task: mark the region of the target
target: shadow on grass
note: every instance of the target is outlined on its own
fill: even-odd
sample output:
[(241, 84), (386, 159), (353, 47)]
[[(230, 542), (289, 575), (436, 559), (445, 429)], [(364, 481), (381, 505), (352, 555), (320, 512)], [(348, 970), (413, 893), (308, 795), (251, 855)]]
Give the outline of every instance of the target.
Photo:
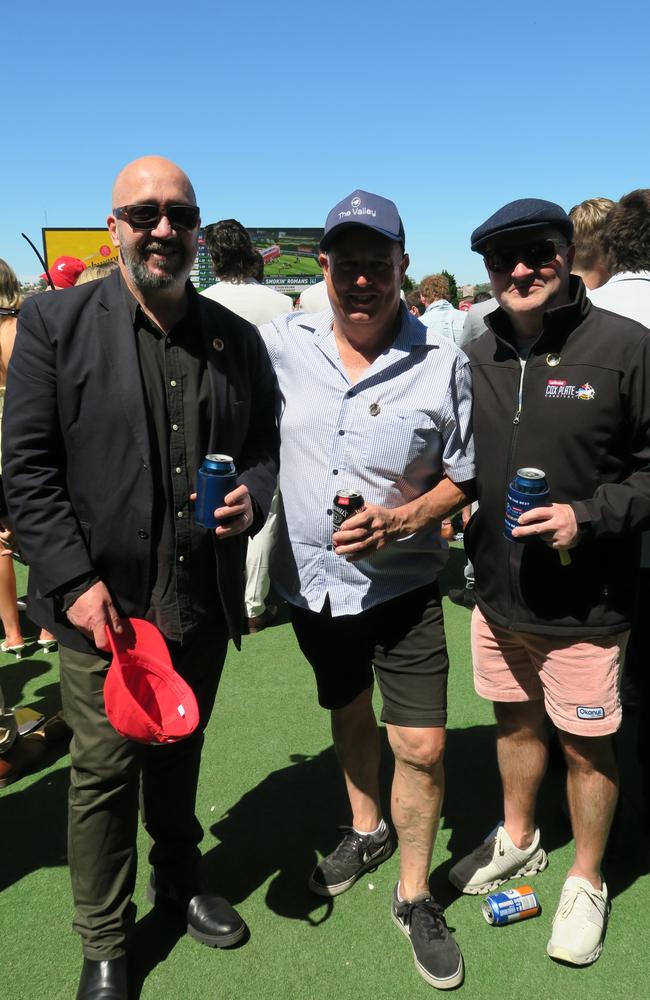
[[(63, 866), (67, 864), (67, 793), (69, 782), (69, 771), (66, 766), (53, 771), (49, 771), (26, 787), (0, 793), (0, 828), (2, 832), (2, 850), (0, 854), (0, 891), (19, 881), (32, 872), (43, 868)], [(67, 752), (67, 748), (60, 744), (49, 750), (45, 758), (46, 766), (51, 765), (53, 760)]]

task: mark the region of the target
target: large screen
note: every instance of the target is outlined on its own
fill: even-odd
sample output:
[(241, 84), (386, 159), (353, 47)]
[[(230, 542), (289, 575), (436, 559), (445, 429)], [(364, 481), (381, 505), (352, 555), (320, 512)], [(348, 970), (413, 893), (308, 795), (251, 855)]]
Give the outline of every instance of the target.
[[(284, 293), (298, 293), (305, 288), (321, 280), (322, 276), (318, 260), (318, 245), (324, 230), (317, 228), (302, 229), (296, 228), (252, 228), (248, 230), (253, 243), (264, 259), (264, 284), (271, 286)], [(99, 264), (118, 257), (118, 251), (113, 245), (106, 228), (44, 228), (42, 232), (44, 255), (48, 268), (59, 256), (65, 255), (79, 258), (88, 266)], [(197, 258), (190, 277), (199, 292), (214, 283), (216, 279), (205, 243), (203, 230), (200, 230)]]

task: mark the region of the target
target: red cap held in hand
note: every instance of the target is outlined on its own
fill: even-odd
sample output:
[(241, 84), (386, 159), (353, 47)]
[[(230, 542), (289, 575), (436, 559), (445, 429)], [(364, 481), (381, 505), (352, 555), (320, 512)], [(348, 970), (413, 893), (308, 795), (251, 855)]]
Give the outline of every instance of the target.
[(113, 653), (113, 658), (104, 684), (104, 698), (107, 717), (117, 732), (129, 739), (149, 744), (175, 742), (191, 735), (199, 723), (199, 711), (194, 693), (182, 677), (175, 671), (163, 636), (154, 625), (142, 619), (127, 618), (120, 620), (124, 631), (118, 635), (107, 625), (106, 630)]

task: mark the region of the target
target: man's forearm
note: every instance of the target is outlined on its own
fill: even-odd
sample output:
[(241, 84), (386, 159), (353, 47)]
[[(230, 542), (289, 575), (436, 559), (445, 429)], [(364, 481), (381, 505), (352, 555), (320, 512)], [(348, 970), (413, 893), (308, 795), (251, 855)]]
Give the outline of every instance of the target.
[(441, 481), (431, 490), (414, 500), (402, 506), (398, 510), (403, 519), (400, 534), (404, 536), (427, 529), (437, 524), (445, 517), (456, 512), (474, 500), (476, 496), (474, 480), (463, 483), (456, 483), (444, 476)]

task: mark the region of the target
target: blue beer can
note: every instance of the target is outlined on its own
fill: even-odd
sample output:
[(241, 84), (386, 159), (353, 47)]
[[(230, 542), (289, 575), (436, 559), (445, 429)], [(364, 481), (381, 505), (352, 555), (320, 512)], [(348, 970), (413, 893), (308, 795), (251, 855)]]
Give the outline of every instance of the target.
[(196, 523), (202, 527), (214, 529), (221, 523), (214, 516), (215, 509), (224, 506), (224, 497), (236, 487), (236, 469), (231, 456), (220, 454), (211, 454), (206, 456), (197, 474), (197, 492), (194, 515)]
[(508, 488), (506, 500), (504, 532), (505, 537), (511, 542), (522, 542), (526, 539), (513, 538), (512, 533), (513, 528), (518, 527), (518, 517), (526, 511), (538, 507), (551, 505), (550, 494), (545, 472), (539, 469), (526, 467), (518, 470)]
[(536, 892), (529, 886), (525, 885), (515, 889), (507, 890), (489, 895), (482, 904), (483, 916), (488, 923), (494, 926), (501, 926), (538, 915), (542, 911)]

